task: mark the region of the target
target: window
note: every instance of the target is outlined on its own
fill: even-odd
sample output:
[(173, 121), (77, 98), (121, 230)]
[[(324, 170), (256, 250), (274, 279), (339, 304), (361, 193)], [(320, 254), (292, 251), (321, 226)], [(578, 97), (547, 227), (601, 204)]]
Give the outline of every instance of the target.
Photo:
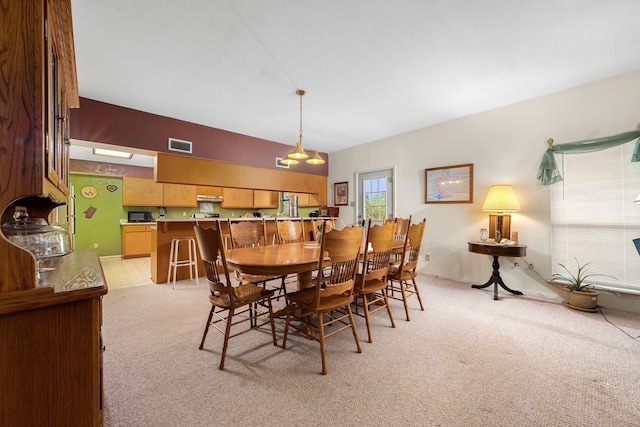
[(372, 219), (372, 223), (381, 223), (387, 218), (393, 218), (393, 169), (386, 169), (382, 170), (372, 171), (357, 174), (358, 190), (357, 222), (364, 220)]
[(630, 162), (635, 140), (614, 148), (583, 154), (559, 155), (556, 159), (564, 181), (551, 185), (552, 267), (552, 273), (564, 273), (558, 263), (564, 264), (574, 275), (577, 269), (575, 258), (582, 264), (590, 262), (587, 273), (612, 275), (618, 280), (599, 276), (590, 281), (600, 287), (640, 289), (640, 256), (632, 240), (640, 237), (640, 203), (632, 203), (640, 191), (640, 164)]

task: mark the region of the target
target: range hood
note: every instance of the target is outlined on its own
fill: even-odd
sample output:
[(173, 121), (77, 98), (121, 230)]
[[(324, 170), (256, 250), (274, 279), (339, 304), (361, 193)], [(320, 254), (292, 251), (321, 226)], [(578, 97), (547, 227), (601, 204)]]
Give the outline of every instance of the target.
[(222, 196), (204, 195), (197, 195), (197, 201), (208, 202), (222, 202)]

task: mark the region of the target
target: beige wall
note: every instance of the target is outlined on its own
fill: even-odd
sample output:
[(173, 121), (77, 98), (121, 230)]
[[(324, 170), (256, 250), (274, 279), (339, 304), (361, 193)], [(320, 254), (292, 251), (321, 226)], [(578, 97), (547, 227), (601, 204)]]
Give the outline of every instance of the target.
[[(479, 228), (488, 226), (488, 214), (480, 209), (491, 184), (513, 184), (522, 210), (512, 216), (512, 230), (518, 230), (520, 242), (528, 246), (526, 260), (501, 257), (501, 273), (507, 285), (531, 295), (541, 294), (555, 297), (558, 293), (554, 287), (544, 282), (550, 275), (550, 257), (551, 237), (548, 187), (542, 186), (536, 178), (538, 165), (550, 137), (561, 143), (611, 135), (635, 129), (640, 122), (640, 72), (635, 72), (557, 93), (381, 140), (330, 154), (329, 183), (329, 205), (333, 202), (333, 182), (349, 181), (350, 203), (356, 200), (355, 173), (395, 167), (395, 215), (402, 217), (411, 215), (417, 220), (428, 218), (422, 253), (430, 253), (430, 261), (420, 261), (419, 268), (421, 272), (471, 283), (484, 283), (491, 274), (491, 257), (467, 252), (467, 240), (478, 240)], [(474, 163), (474, 204), (424, 204), (424, 168)], [(640, 311), (640, 297), (601, 295), (600, 304), (606, 307)], [(355, 207), (341, 206), (339, 219), (346, 224), (355, 222)], [(533, 264), (534, 270), (529, 270), (526, 263)]]

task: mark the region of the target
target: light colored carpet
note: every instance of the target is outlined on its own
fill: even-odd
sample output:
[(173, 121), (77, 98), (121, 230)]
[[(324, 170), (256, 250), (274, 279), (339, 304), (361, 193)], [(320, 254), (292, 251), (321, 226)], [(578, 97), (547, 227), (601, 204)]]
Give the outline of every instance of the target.
[[(423, 276), (418, 278), (426, 311), (417, 310), (417, 301), (412, 301), (411, 322), (405, 321), (400, 301), (392, 302), (397, 328), (391, 329), (383, 312), (374, 316), (373, 344), (366, 343), (366, 330), (363, 318), (356, 318), (363, 354), (356, 353), (352, 335), (347, 330), (327, 340), (328, 376), (320, 375), (319, 345), (296, 334), (289, 337), (287, 350), (272, 345), (268, 331), (253, 331), (231, 340), (224, 371), (217, 370), (223, 336), (212, 329), (202, 351), (197, 349), (210, 306), (204, 279), (199, 285), (186, 283), (174, 292), (169, 285), (148, 285), (112, 290), (104, 297), (104, 362), (105, 418), (107, 426), (383, 426), (638, 426), (640, 418), (640, 315), (602, 309), (610, 323), (599, 313), (585, 313), (569, 309), (559, 302), (530, 296), (519, 297), (500, 291), (500, 301), (492, 300), (492, 289), (476, 290), (465, 284)], [(283, 320), (278, 320), (278, 341), (282, 342)]]

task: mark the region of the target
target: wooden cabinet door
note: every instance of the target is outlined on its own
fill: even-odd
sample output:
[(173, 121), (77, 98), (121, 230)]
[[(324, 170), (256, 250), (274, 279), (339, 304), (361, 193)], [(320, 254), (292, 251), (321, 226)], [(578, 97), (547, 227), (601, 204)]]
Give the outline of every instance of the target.
[(254, 202), (253, 208), (278, 208), (278, 192), (273, 191), (259, 190), (253, 190)]
[(147, 225), (122, 225), (122, 258), (150, 255), (150, 227), (147, 232)]
[(320, 205), (319, 200), (319, 194), (301, 193), (290, 193), (290, 196), (294, 195), (298, 196), (298, 207), (314, 207)]
[(196, 193), (197, 187), (193, 185), (171, 184), (165, 183), (163, 186), (163, 202), (162, 206), (171, 207), (197, 207)]
[(132, 177), (123, 176), (122, 200), (122, 206), (163, 206), (163, 184), (154, 182), (152, 179)]
[(223, 188), (222, 191), (223, 201), (222, 199), (221, 207), (226, 208), (253, 208), (254, 200), (253, 190), (249, 189)]
[(197, 186), (197, 195), (216, 196), (222, 196), (222, 187), (206, 186)]

